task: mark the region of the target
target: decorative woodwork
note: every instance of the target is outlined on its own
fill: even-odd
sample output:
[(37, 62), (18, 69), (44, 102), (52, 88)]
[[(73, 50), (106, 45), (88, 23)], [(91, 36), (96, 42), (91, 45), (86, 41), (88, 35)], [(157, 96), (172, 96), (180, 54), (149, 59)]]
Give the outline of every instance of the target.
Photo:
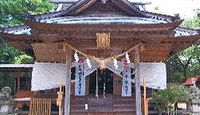
[(96, 41), (97, 45), (98, 50), (99, 49), (104, 49), (102, 50), (109, 49), (110, 49), (110, 33), (96, 33), (97, 39)]
[(78, 15), (93, 16), (107, 16), (105, 15), (109, 16), (107, 15), (112, 16), (125, 16), (129, 14), (125, 12), (124, 11), (114, 4), (113, 5), (112, 1), (108, 0), (99, 0), (97, 1), (92, 5), (83, 11), (79, 13), (81, 14)]

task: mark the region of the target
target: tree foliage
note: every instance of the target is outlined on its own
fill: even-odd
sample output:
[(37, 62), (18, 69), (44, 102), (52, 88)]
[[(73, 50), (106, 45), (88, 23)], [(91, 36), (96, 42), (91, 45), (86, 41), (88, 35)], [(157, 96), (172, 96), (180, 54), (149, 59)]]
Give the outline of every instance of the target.
[(183, 83), (184, 80), (189, 76), (200, 75), (200, 45), (194, 45), (176, 54), (171, 57), (170, 58), (167, 62), (168, 80), (168, 82), (177, 83)]
[(23, 19), (25, 19), (25, 16), (27, 16), (27, 14), (38, 14), (50, 11), (51, 10), (54, 8), (53, 4), (49, 3), (48, 0), (0, 0), (0, 24), (5, 25), (14, 25), (22, 23)]
[(20, 54), (17, 58), (16, 56), (14, 63), (17, 64), (25, 64), (23, 63), (28, 64), (33, 64), (34, 63), (34, 59), (32, 57), (25, 54), (21, 55)]
[[(51, 11), (54, 7), (54, 5), (47, 0), (0, 0), (0, 25), (6, 26), (15, 25), (21, 24), (27, 15), (28, 14), (38, 14), (47, 12)], [(31, 57), (29, 57), (24, 53), (16, 49), (11, 46), (7, 45), (3, 40), (4, 39), (0, 39), (0, 45), (1, 43), (0, 50), (0, 62), (1, 64), (16, 63), (33, 63), (33, 58)]]
[(33, 58), (30, 56), (29, 56), (22, 52), (9, 45), (5, 44), (5, 45), (0, 46), (0, 64), (28, 64), (33, 63)]
[[(183, 83), (184, 80), (189, 76), (191, 76), (200, 75), (200, 44), (196, 44), (172, 56), (167, 62), (168, 78), (168, 82), (179, 83)], [(189, 28), (199, 28), (200, 26), (200, 14), (198, 14), (191, 19), (186, 19), (182, 24), (182, 26)]]
[[(47, 1), (49, 0), (0, 0), (0, 27), (3, 26), (13, 26), (17, 25), (22, 24), (24, 20), (28, 14), (39, 14), (51, 11), (54, 7), (55, 6)], [(20, 51), (9, 45), (5, 43), (6, 42), (2, 39), (0, 39), (0, 64), (14, 64), (29, 63), (33, 63), (33, 58)], [(4, 72), (0, 72), (0, 89), (6, 86), (8, 86), (12, 88), (12, 91), (14, 91), (15, 84), (13, 75), (12, 73)]]
[(1, 46), (0, 49), (0, 63), (3, 64), (10, 64), (15, 63), (15, 57), (16, 57), (23, 54), (23, 53), (11, 46), (4, 44), (6, 45)]
[(167, 110), (169, 108), (173, 107), (175, 103), (176, 103), (180, 101), (187, 101), (192, 98), (192, 95), (190, 94), (190, 90), (186, 87), (182, 85), (172, 84), (168, 84), (168, 85), (167, 89), (163, 90), (159, 90), (159, 91), (153, 93), (153, 97), (152, 99), (154, 100), (152, 100), (155, 104), (157, 108), (157, 109), (162, 110)]
[(198, 13), (196, 17), (195, 15), (192, 19), (187, 19), (183, 21), (182, 26), (190, 28), (195, 28), (193, 29), (198, 28), (200, 27), (200, 12), (199, 15)]

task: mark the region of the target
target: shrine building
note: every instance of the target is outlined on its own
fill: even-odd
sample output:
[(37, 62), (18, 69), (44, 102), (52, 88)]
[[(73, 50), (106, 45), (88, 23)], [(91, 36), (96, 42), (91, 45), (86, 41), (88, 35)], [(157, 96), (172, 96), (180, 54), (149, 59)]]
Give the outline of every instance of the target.
[[(20, 85), (17, 86), (17, 95), (27, 94), (29, 98), (50, 98), (53, 104), (57, 98), (57, 102), (63, 115), (142, 115), (146, 115), (145, 111), (146, 105), (144, 100), (150, 97), (153, 90), (161, 90), (166, 88), (167, 81), (166, 68), (165, 62), (169, 59), (169, 57), (182, 50), (189, 47), (194, 44), (198, 44), (200, 40), (199, 31), (192, 29), (185, 28), (179, 25), (184, 21), (177, 16), (172, 16), (154, 13), (145, 10), (145, 6), (149, 3), (131, 2), (127, 0), (72, 0), (69, 2), (52, 0), (56, 2), (58, 7), (55, 11), (43, 14), (35, 15), (29, 15), (25, 20), (23, 25), (12, 27), (4, 27), (0, 28), (0, 37), (6, 40), (8, 44), (34, 57), (35, 63), (26, 67), (22, 65), (16, 65), (14, 69), (20, 69), (26, 71), (32, 72), (32, 77), (26, 80), (25, 87), (31, 87), (27, 90), (20, 90)], [(63, 98), (58, 104), (57, 93), (59, 87), (64, 91)], [(8, 71), (13, 67), (0, 65), (0, 71)], [(20, 83), (19, 77), (15, 80)], [(147, 91), (142, 89), (147, 87)]]

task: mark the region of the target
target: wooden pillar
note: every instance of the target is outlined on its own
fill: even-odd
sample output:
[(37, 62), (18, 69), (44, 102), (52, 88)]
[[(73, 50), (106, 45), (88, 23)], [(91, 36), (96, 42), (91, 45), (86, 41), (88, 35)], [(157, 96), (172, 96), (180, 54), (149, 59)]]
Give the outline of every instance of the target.
[(89, 95), (89, 84), (90, 86), (89, 81), (89, 77), (86, 77), (86, 85), (85, 94), (86, 96)]
[(18, 71), (14, 73), (15, 77), (16, 89), (15, 89), (17, 93), (19, 89), (20, 91), (20, 75), (19, 71)]
[(64, 111), (64, 115), (70, 115), (70, 101), (71, 87), (71, 51), (72, 50), (68, 49), (66, 51), (66, 72), (67, 74), (66, 79), (65, 83), (66, 81), (65, 90), (65, 96)]
[(148, 115), (148, 102), (147, 97), (146, 93), (147, 95), (146, 86), (146, 80), (144, 76), (143, 82), (144, 94), (144, 101), (143, 99), (144, 103), (144, 115)]
[(142, 115), (141, 106), (141, 96), (140, 81), (140, 65), (139, 67), (140, 59), (140, 51), (139, 46), (137, 49), (136, 47), (135, 54), (135, 59), (134, 57), (135, 61), (135, 103), (136, 115)]
[(122, 90), (121, 86), (122, 88), (122, 78), (119, 78), (121, 77), (115, 74), (113, 76), (113, 95), (121, 96)]
[(98, 91), (98, 68), (96, 71), (96, 80), (95, 78), (96, 82), (96, 88), (95, 93), (97, 99), (99, 95), (98, 93), (99, 89)]

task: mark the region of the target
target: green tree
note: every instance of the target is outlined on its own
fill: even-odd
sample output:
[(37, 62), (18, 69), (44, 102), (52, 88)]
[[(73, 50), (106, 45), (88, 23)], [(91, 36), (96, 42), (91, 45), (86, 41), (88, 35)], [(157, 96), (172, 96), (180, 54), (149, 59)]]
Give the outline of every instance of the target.
[(44, 13), (50, 11), (54, 8), (54, 5), (48, 2), (48, 0), (1, 0), (0, 3), (0, 24), (3, 25), (14, 25), (21, 24), (25, 18), (28, 14), (37, 14)]
[[(43, 13), (48, 12), (54, 9), (54, 4), (51, 3), (47, 0), (0, 0), (0, 25), (3, 26), (11, 26), (21, 24), (25, 18), (28, 14), (39, 14)], [(0, 62), (1, 64), (14, 63), (16, 62), (17, 63), (19, 62), (19, 59), (17, 59), (18, 61), (16, 61), (16, 58), (16, 57), (21, 58), (27, 58), (24, 53), (17, 50), (11, 46), (7, 45), (3, 40), (4, 39), (0, 39)], [(20, 63), (32, 63), (31, 61), (29, 62), (27, 62), (22, 59), (21, 60), (22, 62)], [(20, 55), (24, 55), (25, 56), (20, 56)], [(30, 58), (28, 59), (30, 60)]]
[(21, 55), (20, 54), (17, 58), (16, 56), (14, 63), (17, 64), (25, 64), (23, 63), (28, 64), (33, 64), (34, 63), (34, 59), (32, 57), (25, 54)]
[(170, 57), (170, 58), (167, 62), (168, 80), (168, 82), (177, 83), (183, 83), (184, 80), (189, 76), (199, 75), (200, 73), (200, 45), (194, 45), (190, 47)]
[[(179, 83), (183, 83), (184, 80), (189, 76), (200, 75), (200, 45), (198, 44), (196, 44), (172, 56), (170, 58), (167, 62), (168, 78), (168, 82)], [(189, 28), (193, 28), (195, 29), (200, 27), (200, 13), (199, 13), (191, 19), (186, 19), (182, 24), (182, 26)]]
[[(48, 12), (54, 9), (54, 4), (48, 2), (50, 1), (46, 0), (0, 0), (0, 27), (9, 26), (13, 26), (17, 25), (22, 24), (27, 15), (32, 14), (41, 14), (47, 12)], [(26, 63), (33, 63), (33, 58), (20, 51), (9, 45), (5, 43), (6, 42), (2, 39), (0, 39), (0, 64), (10, 64), (19, 63), (17, 64)], [(11, 74), (11, 73), (4, 72), (0, 72), (0, 89), (5, 86), (8, 86), (12, 88), (12, 90), (13, 90), (15, 86), (14, 79)]]
[(175, 109), (175, 104), (178, 102), (187, 101), (192, 98), (192, 95), (190, 94), (190, 90), (186, 87), (182, 85), (172, 84), (168, 84), (168, 85), (167, 89), (163, 90), (159, 90), (159, 91), (153, 93), (152, 102), (155, 103), (155, 108), (156, 106), (157, 110), (162, 111), (166, 111), (170, 109), (173, 110)]
[(10, 64), (15, 62), (15, 57), (16, 57), (23, 54), (23, 53), (13, 47), (9, 45), (4, 45), (0, 47), (0, 64)]
[(193, 29), (198, 28), (200, 27), (200, 13), (198, 14), (191, 19), (187, 19), (183, 21), (182, 26), (190, 28), (195, 28)]

